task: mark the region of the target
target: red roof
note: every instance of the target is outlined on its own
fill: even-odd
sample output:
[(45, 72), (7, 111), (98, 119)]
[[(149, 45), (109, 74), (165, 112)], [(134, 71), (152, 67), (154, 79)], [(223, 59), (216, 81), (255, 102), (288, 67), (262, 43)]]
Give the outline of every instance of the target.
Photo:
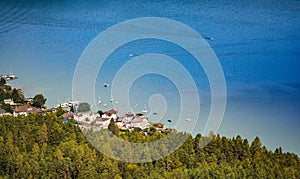
[(116, 110), (112, 109), (110, 110), (105, 112), (106, 115), (111, 116), (113, 114), (117, 114), (119, 112)]
[(27, 104), (27, 105), (22, 106), (18, 107), (14, 110), (15, 113), (19, 113), (23, 112), (28, 113), (43, 113), (44, 111), (38, 108), (33, 107)]

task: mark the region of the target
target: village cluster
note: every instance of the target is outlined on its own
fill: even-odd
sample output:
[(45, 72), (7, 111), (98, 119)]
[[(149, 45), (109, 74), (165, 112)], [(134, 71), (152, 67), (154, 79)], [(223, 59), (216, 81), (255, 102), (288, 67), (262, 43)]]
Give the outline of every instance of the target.
[[(131, 131), (135, 128), (139, 128), (143, 130), (147, 128), (150, 128), (151, 124), (148, 119), (144, 114), (140, 113), (136, 114), (129, 112), (121, 116), (118, 116), (118, 111), (113, 109), (104, 112), (101, 116), (99, 113), (95, 113), (90, 111), (84, 112), (76, 112), (66, 111), (62, 116), (62, 121), (65, 123), (72, 121), (80, 127), (81, 129), (86, 130), (93, 128), (96, 129), (104, 129), (108, 128), (108, 126), (112, 118), (119, 129), (127, 130)], [(0, 111), (0, 116), (4, 116), (7, 115), (16, 117), (22, 115), (26, 116), (33, 113), (36, 114), (46, 114), (46, 111), (54, 111), (58, 108), (49, 109), (47, 110), (33, 107), (27, 104), (23, 106), (18, 106), (14, 109), (13, 114), (7, 112), (2, 109)], [(159, 123), (154, 125), (158, 131), (163, 131), (163, 125)], [(5, 99), (4, 101), (6, 104), (15, 105), (12, 99)]]
[[(12, 116), (16, 117), (22, 115), (26, 116), (30, 114), (40, 114), (45, 115), (53, 112), (57, 114), (59, 111), (59, 116), (62, 116), (62, 120), (64, 123), (73, 122), (77, 125), (83, 130), (97, 130), (109, 128), (108, 127), (112, 119), (120, 130), (127, 130), (131, 131), (137, 128), (144, 130), (148, 128), (152, 127), (156, 128), (156, 131), (162, 132), (169, 129), (163, 129), (163, 124), (159, 123), (151, 123), (145, 115), (147, 112), (146, 110), (142, 110), (142, 112), (136, 114), (129, 112), (118, 117), (118, 111), (114, 109), (109, 110), (102, 112), (92, 112), (89, 107), (88, 103), (84, 103), (88, 106), (88, 109), (84, 111), (77, 110), (82, 102), (76, 101), (71, 101), (60, 104), (54, 108), (48, 109), (43, 105), (46, 100), (41, 94), (37, 95), (40, 99), (38, 100), (34, 98), (25, 98), (21, 89), (14, 89), (12, 90), (10, 86), (5, 84), (6, 81), (17, 79), (17, 76), (3, 76), (2, 74), (1, 78), (2, 82), (1, 87), (3, 94), (8, 93), (14, 93), (8, 91), (13, 91), (17, 94), (13, 97), (9, 98), (3, 98), (1, 103), (0, 110), (0, 116)], [(41, 101), (39, 105), (36, 105), (37, 101)], [(104, 87), (108, 87), (108, 84), (104, 84)], [(20, 99), (17, 101), (13, 99)]]
[[(148, 119), (149, 118), (140, 113), (136, 114), (132, 113), (129, 112), (121, 116), (117, 115), (118, 111), (113, 109), (112, 109), (105, 112), (101, 116), (97, 113), (89, 112), (78, 113), (68, 112), (64, 114), (63, 115), (63, 120), (64, 122), (68, 122), (72, 120), (73, 119), (75, 124), (79, 125), (80, 128), (84, 130), (95, 129), (107, 129), (112, 118), (120, 130), (127, 130), (131, 131), (135, 128), (139, 128), (143, 130), (147, 128), (150, 128), (151, 124)], [(163, 131), (163, 125), (159, 123), (154, 125), (156, 127), (157, 131)]]

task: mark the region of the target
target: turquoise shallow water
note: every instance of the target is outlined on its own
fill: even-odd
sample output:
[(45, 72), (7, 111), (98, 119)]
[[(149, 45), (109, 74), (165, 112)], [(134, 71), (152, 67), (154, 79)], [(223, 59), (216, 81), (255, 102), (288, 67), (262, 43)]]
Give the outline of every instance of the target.
[[(218, 132), (227, 136), (234, 136), (239, 134), (252, 140), (257, 135), (261, 137), (263, 142), (271, 149), (281, 144), (285, 150), (300, 153), (300, 144), (297, 139), (300, 135), (299, 129), (300, 125), (299, 109), (300, 105), (300, 60), (300, 21), (300, 3), (296, 1), (243, 1), (239, 0), (227, 2), (221, 1), (143, 1), (133, 0), (128, 2), (118, 1), (79, 1), (72, 3), (65, 1), (53, 1), (41, 2), (27, 1), (22, 3), (15, 1), (0, 1), (0, 73), (16, 73), (20, 79), (10, 83), (17, 87), (22, 87), (27, 97), (41, 92), (48, 98), (47, 106), (51, 107), (57, 103), (71, 98), (73, 74), (78, 60), (83, 50), (96, 35), (111, 26), (126, 20), (142, 17), (160, 17), (173, 19), (183, 23), (194, 29), (205, 37), (214, 37), (215, 41), (208, 41), (215, 52), (222, 66), (227, 84), (228, 99), (227, 106), (223, 121)], [(111, 55), (98, 75), (96, 86), (96, 97), (109, 101), (109, 91), (103, 89), (102, 85), (104, 81), (110, 82), (122, 64), (129, 60), (129, 54), (158, 53), (169, 55), (185, 65), (194, 78), (203, 98), (201, 102), (202, 111), (200, 120), (207, 117), (210, 104), (208, 82), (202, 68), (193, 62), (193, 57), (187, 52), (179, 47), (169, 43), (149, 39), (130, 43), (124, 46)], [(163, 94), (168, 102), (169, 115), (164, 118), (176, 118), (179, 102), (175, 86), (162, 77), (148, 75), (139, 80), (132, 86), (131, 95), (132, 105), (139, 104), (136, 110), (142, 110), (147, 103), (150, 96), (157, 93)], [(196, 126), (196, 133), (202, 131), (204, 122)], [(194, 112), (192, 108), (185, 113)]]

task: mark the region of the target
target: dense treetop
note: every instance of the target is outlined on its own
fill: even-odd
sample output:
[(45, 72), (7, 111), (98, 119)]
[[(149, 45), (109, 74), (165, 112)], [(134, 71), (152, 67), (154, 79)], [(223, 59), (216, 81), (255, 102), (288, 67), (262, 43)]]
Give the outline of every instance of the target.
[[(177, 150), (166, 157), (156, 161), (139, 164), (128, 163), (114, 160), (106, 156), (99, 152), (92, 146), (88, 143), (78, 126), (72, 123), (62, 123), (62, 118), (52, 113), (46, 115), (34, 115), (14, 117), (8, 116), (0, 118), (0, 177), (9, 178), (122, 178), (300, 178), (300, 161), (297, 155), (288, 152), (284, 153), (280, 147), (273, 152), (266, 149), (262, 144), (258, 137), (251, 142), (238, 136), (231, 139), (217, 135), (213, 135), (210, 143), (204, 148), (199, 147), (199, 140), (205, 138), (199, 134), (194, 138), (190, 134), (178, 133), (188, 137), (185, 143)], [(164, 137), (169, 134), (158, 132), (152, 129), (147, 136), (137, 130), (133, 132), (123, 131), (116, 130), (112, 124), (110, 129), (121, 138), (127, 141), (142, 142), (153, 141)], [(113, 147), (108, 143), (105, 147)]]

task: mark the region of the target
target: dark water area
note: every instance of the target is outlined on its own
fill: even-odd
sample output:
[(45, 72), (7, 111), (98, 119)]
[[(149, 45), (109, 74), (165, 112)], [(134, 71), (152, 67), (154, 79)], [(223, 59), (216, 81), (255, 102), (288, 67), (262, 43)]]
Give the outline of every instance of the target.
[[(47, 106), (52, 107), (59, 101), (63, 101), (70, 97), (72, 92), (72, 78), (78, 60), (82, 52), (92, 39), (98, 34), (111, 26), (126, 20), (143, 17), (156, 17), (169, 18), (188, 25), (204, 37), (213, 37), (214, 41), (208, 40), (209, 45), (213, 48), (222, 66), (227, 86), (227, 106), (223, 120), (218, 132), (222, 135), (233, 136), (240, 134), (244, 137), (252, 139), (257, 135), (261, 137), (264, 144), (271, 150), (282, 144), (284, 150), (299, 153), (300, 144), (297, 139), (300, 135), (300, 77), (300, 2), (288, 0), (247, 1), (237, 0), (228, 2), (224, 1), (142, 1), (138, 0), (126, 1), (65, 1), (0, 1), (0, 73), (6, 73), (15, 72), (20, 78), (10, 84), (22, 87), (28, 96), (38, 93), (44, 93), (48, 99)], [(122, 64), (120, 58), (130, 53), (141, 54), (147, 52), (157, 52), (171, 56), (182, 62), (193, 58), (189, 53), (177, 47), (154, 41), (142, 41), (129, 44), (112, 55), (110, 61), (116, 63), (115, 65), (106, 64), (103, 74), (112, 79), (114, 73)], [(205, 74), (192, 64), (186, 64), (191, 74), (197, 79), (205, 79)], [(159, 89), (174, 90), (166, 87), (157, 88), (146, 87), (149, 91), (136, 88), (135, 95), (145, 93), (144, 97), (148, 97)], [(205, 98), (207, 93), (207, 81), (204, 88), (202, 83), (197, 84)], [(204, 100), (203, 109), (206, 117), (211, 102)], [(131, 99), (142, 107), (146, 99)], [(98, 80), (95, 88), (99, 91), (103, 81)], [(173, 106), (170, 113), (176, 114), (177, 107)], [(135, 86), (147, 85), (141, 81)], [(203, 126), (196, 126), (200, 133)], [(171, 93), (167, 94), (169, 99)], [(161, 83), (158, 78), (157, 83)]]

